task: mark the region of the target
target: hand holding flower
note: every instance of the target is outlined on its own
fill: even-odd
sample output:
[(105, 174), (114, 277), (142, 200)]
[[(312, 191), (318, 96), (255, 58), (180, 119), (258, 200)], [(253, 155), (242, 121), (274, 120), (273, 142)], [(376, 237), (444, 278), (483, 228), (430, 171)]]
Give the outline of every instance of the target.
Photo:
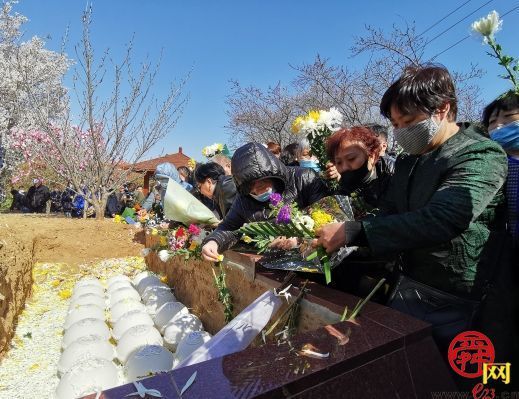
[(335, 180), (339, 181), (341, 177), (336, 167), (332, 162), (328, 162), (326, 165), (326, 179), (331, 180)]
[(218, 252), (218, 244), (214, 241), (212, 240), (208, 242), (202, 247), (202, 255), (204, 259), (205, 260), (213, 262), (217, 262), (220, 261), (221, 256)]
[(346, 233), (344, 223), (330, 223), (320, 228), (315, 232), (317, 239), (313, 243), (314, 247), (318, 247), (320, 245), (325, 248), (327, 253), (333, 253), (346, 244)]

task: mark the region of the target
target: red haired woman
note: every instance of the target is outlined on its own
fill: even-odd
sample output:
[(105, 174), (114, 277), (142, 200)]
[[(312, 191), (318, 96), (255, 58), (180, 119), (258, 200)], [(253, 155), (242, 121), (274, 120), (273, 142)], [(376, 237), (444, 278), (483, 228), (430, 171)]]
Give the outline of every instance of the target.
[(328, 158), (333, 161), (327, 165), (327, 178), (339, 180), (339, 194), (357, 197), (364, 204), (364, 211), (369, 211), (377, 207), (380, 199), (387, 188), (394, 169), (392, 162), (380, 157), (382, 145), (376, 134), (366, 127), (359, 126), (348, 129), (344, 128), (334, 133), (328, 140), (326, 146)]

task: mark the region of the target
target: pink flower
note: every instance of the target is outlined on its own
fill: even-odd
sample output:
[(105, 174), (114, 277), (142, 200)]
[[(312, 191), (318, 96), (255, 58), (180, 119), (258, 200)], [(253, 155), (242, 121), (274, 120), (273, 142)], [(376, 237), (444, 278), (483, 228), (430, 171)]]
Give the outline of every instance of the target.
[(201, 229), (197, 226), (195, 224), (191, 224), (188, 229), (188, 232), (192, 235), (196, 236), (200, 234), (201, 233)]

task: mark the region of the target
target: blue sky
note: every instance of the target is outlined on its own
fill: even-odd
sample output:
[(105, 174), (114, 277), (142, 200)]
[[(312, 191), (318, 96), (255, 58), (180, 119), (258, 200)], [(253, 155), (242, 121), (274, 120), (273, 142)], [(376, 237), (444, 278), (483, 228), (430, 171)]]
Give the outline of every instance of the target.
[[(164, 0), (93, 0), (92, 42), (97, 55), (109, 48), (114, 59), (120, 59), (126, 43), (134, 36), (134, 62), (142, 61), (147, 55), (151, 59), (157, 59), (163, 49), (163, 59), (157, 87), (158, 95), (173, 79), (181, 77), (193, 68), (192, 76), (187, 86), (191, 99), (175, 129), (151, 152), (150, 156), (175, 152), (182, 146), (185, 154), (202, 161), (201, 148), (216, 142), (227, 142), (228, 138), (225, 97), (230, 93), (229, 79), (235, 79), (246, 85), (253, 85), (265, 88), (279, 81), (287, 84), (296, 76), (289, 64), (296, 65), (312, 62), (317, 53), (335, 64), (346, 65), (350, 68), (362, 68), (363, 58), (350, 58), (349, 50), (355, 37), (364, 34), (364, 25), (373, 25), (389, 31), (393, 24), (401, 25), (406, 21), (415, 21), (420, 33), (467, 0), (429, 2), (413, 0), (371, 0), (352, 2), (341, 0), (328, 1), (286, 0), (186, 0), (182, 1)], [(86, 1), (70, 0), (20, 0), (14, 10), (30, 18), (25, 27), (26, 36), (48, 37), (47, 48), (59, 51), (64, 31), (69, 27), (68, 55), (74, 59), (73, 47), (81, 33), (81, 14), (85, 7)], [(487, 56), (479, 38), (472, 37), (439, 57), (437, 61), (454, 70), (465, 70), (470, 62), (477, 62), (487, 73), (480, 83), (485, 101), (489, 101), (507, 88), (507, 84), (496, 76), (501, 72), (496, 63)], [(518, 0), (493, 0), (473, 15), (429, 44), (426, 53), (430, 56), (442, 51), (469, 33), (471, 22), (495, 9), (502, 14), (519, 5)], [(519, 24), (519, 9), (504, 17), (504, 28), (497, 36), (507, 54), (519, 55), (519, 42), (516, 38)], [(459, 10), (447, 18), (426, 34), (432, 38), (489, 0), (471, 0)]]

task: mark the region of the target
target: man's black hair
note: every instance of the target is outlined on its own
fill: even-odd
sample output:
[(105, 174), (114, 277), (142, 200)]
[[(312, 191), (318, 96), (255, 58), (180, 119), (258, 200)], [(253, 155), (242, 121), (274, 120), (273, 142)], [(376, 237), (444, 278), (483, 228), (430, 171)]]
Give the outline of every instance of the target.
[(448, 70), (442, 65), (431, 64), (427, 64), (422, 66), (410, 66), (406, 68), (403, 73), (387, 90), (384, 94), (381, 101), (380, 108), (382, 115), (389, 119), (391, 118), (391, 107), (394, 106), (403, 114), (414, 114), (420, 111), (430, 116), (447, 103), (451, 104), (448, 116), (450, 121), (455, 121), (457, 114), (457, 101), (454, 84), (451, 76)]
[(225, 171), (222, 166), (214, 162), (209, 162), (207, 163), (198, 165), (196, 168), (194, 173), (197, 183), (202, 183), (208, 178), (216, 182), (220, 176), (225, 176)]

